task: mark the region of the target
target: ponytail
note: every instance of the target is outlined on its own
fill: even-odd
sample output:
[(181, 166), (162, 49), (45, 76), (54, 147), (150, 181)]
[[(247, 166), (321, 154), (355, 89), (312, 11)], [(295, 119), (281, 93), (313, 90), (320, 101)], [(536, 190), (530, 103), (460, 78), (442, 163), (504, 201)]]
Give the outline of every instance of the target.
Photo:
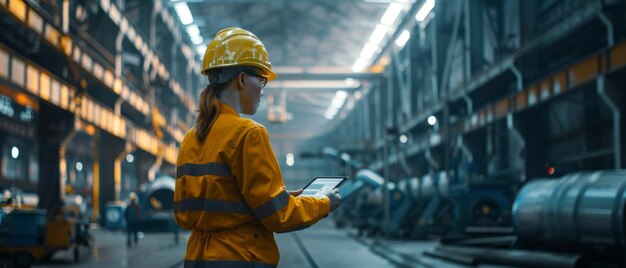
[(210, 129), (216, 120), (218, 115), (220, 111), (219, 107), (220, 103), (219, 99), (221, 92), (225, 86), (225, 84), (210, 84), (201, 92), (200, 97), (198, 115), (194, 126), (196, 135), (198, 142), (202, 143), (208, 134)]
[(201, 92), (200, 97), (198, 115), (195, 124), (195, 131), (198, 142), (202, 143), (208, 134), (210, 129), (214, 123), (220, 111), (219, 108), (220, 102), (219, 100), (220, 96), (232, 79), (235, 78), (238, 73), (246, 71), (254, 67), (246, 66), (234, 66), (215, 69), (208, 71), (207, 75), (209, 79), (209, 85)]

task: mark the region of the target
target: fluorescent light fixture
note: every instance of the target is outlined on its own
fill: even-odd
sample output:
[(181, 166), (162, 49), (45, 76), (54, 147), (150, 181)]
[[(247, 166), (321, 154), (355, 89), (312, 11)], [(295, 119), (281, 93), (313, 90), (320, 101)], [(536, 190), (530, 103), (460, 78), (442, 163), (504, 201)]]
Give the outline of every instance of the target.
[(434, 7), (435, 5), (435, 0), (425, 0), (425, 1), (421, 7), (420, 8), (415, 17), (416, 20), (421, 22), (422, 21), (425, 19)]
[(187, 25), (186, 30), (190, 37), (199, 36), (200, 34), (200, 33), (199, 29), (197, 25), (193, 24), (193, 25), (188, 26)]
[(325, 118), (329, 120), (332, 120), (343, 106), (348, 96), (347, 92), (342, 90), (338, 90), (340, 91), (337, 91), (332, 101), (325, 114)]
[(410, 38), (410, 33), (407, 29), (403, 30), (399, 37), (395, 40), (395, 43), (397, 46), (402, 48)]
[(179, 2), (174, 5), (174, 8), (180, 20), (183, 25), (188, 25), (192, 23), (193, 23), (193, 17), (189, 8), (186, 2)]
[(384, 25), (392, 25), (395, 21), (403, 9), (403, 5), (399, 3), (391, 3), (381, 18), (380, 23)]
[(363, 48), (360, 54), (360, 58), (368, 60), (371, 59), (371, 58), (377, 50), (378, 48), (377, 46), (371, 43), (367, 43)]
[(203, 42), (203, 38), (202, 37), (198, 35), (199, 36), (192, 36), (191, 39), (192, 43), (196, 45), (198, 45), (202, 43)]
[(202, 57), (204, 54), (206, 49), (206, 45), (198, 45), (197, 47), (196, 45), (196, 50), (197, 54), (201, 55)]
[(342, 107), (345, 102), (345, 99), (334, 98), (331, 103), (331, 106), (338, 109)]
[(359, 58), (359, 59), (356, 60), (352, 68), (352, 71), (355, 72), (360, 72), (364, 70), (367, 65), (367, 61), (364, 59)]
[(369, 39), (370, 43), (376, 44), (379, 45), (387, 33), (388, 29), (388, 27), (384, 25), (380, 24), (378, 24), (375, 28), (371, 35)]
[(348, 94), (346, 91), (340, 90), (336, 92), (335, 98), (345, 99), (344, 100), (347, 98)]

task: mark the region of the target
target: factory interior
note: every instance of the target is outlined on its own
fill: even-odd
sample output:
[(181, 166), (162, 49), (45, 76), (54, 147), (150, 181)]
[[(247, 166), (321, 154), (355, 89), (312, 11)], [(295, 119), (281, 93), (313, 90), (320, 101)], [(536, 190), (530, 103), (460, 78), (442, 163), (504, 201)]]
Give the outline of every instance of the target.
[[(0, 267), (567, 267), (626, 267), (626, 154), (620, 143), (626, 140), (626, 92), (621, 91), (626, 85), (626, 0), (0, 0), (0, 247)], [(340, 206), (318, 222), (303, 230), (274, 234), (280, 255), (279, 264), (193, 263), (185, 259), (192, 231), (180, 227), (174, 216), (180, 205), (174, 196), (180, 177), (179, 149), (189, 131), (195, 128), (203, 89), (210, 83), (203, 73), (207, 51), (221, 29), (236, 27), (252, 32), (264, 45), (277, 78), (263, 84), (260, 104), (254, 115), (241, 115), (265, 127), (287, 191), (301, 189), (316, 177), (345, 176), (349, 179), (339, 188)], [(129, 213), (136, 213), (138, 223), (130, 223)], [(136, 236), (131, 244), (131, 228)]]

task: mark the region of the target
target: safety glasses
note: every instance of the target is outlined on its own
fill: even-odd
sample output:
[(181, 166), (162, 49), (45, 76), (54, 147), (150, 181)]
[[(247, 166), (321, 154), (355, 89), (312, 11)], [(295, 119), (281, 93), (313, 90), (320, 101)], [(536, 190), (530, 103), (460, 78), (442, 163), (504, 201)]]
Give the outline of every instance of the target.
[(267, 78), (262, 76), (259, 74), (255, 73), (251, 71), (245, 71), (243, 72), (249, 75), (254, 76), (258, 78), (261, 86), (261, 90), (262, 89), (266, 86), (267, 80)]

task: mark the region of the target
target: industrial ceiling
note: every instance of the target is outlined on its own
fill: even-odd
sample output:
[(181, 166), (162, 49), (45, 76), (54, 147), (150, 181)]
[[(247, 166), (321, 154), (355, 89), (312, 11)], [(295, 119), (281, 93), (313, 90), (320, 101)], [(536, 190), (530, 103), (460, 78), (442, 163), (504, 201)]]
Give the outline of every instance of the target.
[[(208, 0), (188, 0), (186, 1), (169, 1), (170, 6), (181, 17), (180, 9), (186, 5), (189, 9), (194, 21), (183, 21), (183, 27), (198, 27), (201, 38), (190, 36), (199, 57), (215, 32), (226, 27), (239, 27), (249, 30), (257, 35), (267, 47), (274, 68), (280, 78), (269, 83), (258, 112), (252, 118), (266, 126), (270, 133), (273, 141), (294, 141), (305, 140), (328, 131), (340, 121), (342, 113), (346, 113), (368, 83), (367, 79), (375, 76), (363, 76), (362, 71), (368, 73), (369, 69), (361, 70), (354, 64), (365, 52), (370, 60), (369, 64), (373, 63), (376, 56), (394, 34), (396, 25), (411, 7), (414, 1), (368, 0), (312, 0), (300, 1), (278, 0), (232, 0), (228, 1)], [(387, 24), (382, 35), (379, 47), (372, 51), (364, 52), (364, 47), (377, 25), (381, 24), (381, 19), (385, 19)], [(336, 116), (328, 110), (333, 102), (339, 106)]]

